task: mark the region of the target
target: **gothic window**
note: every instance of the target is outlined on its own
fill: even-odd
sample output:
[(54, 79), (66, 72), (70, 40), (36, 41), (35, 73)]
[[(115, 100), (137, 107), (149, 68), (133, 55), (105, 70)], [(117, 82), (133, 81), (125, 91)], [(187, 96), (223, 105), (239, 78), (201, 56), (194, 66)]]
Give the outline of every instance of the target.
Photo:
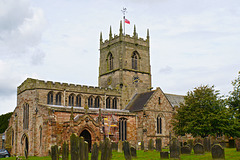
[(95, 108), (99, 108), (100, 106), (100, 98), (98, 97), (96, 97), (95, 102)]
[(115, 97), (112, 101), (112, 109), (117, 109), (117, 98)]
[(91, 95), (88, 99), (88, 107), (91, 108), (93, 107), (93, 97)]
[(42, 127), (40, 125), (39, 130), (39, 136), (40, 142), (40, 146), (42, 146)]
[(137, 70), (138, 68), (137, 69), (138, 61), (138, 56), (136, 51), (134, 51), (132, 57), (132, 69), (133, 69)]
[(113, 70), (113, 58), (112, 53), (109, 53), (108, 56), (107, 62), (108, 60), (107, 64), (108, 62), (108, 68), (109, 70)]
[(56, 94), (56, 105), (61, 105), (61, 93), (60, 92)]
[(69, 106), (74, 106), (74, 95), (72, 94), (70, 95), (69, 96)]
[(81, 107), (81, 96), (79, 94), (76, 98), (76, 106)]
[(109, 96), (106, 100), (106, 108), (109, 108), (110, 110), (110, 98)]
[(29, 125), (29, 106), (26, 102), (23, 106), (23, 129), (28, 129)]
[(52, 91), (48, 93), (47, 100), (47, 104), (53, 104), (53, 92)]
[(161, 98), (159, 96), (158, 101), (158, 103), (161, 104)]
[(162, 134), (162, 119), (159, 115), (157, 118), (157, 134)]
[(123, 141), (127, 140), (127, 119), (125, 118), (120, 118), (119, 121), (119, 140)]

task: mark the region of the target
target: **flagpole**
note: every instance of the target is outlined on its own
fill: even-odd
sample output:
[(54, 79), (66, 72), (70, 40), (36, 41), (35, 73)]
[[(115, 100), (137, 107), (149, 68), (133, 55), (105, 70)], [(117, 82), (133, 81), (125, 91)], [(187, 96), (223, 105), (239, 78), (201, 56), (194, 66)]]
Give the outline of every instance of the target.
[(124, 36), (125, 34), (125, 14), (127, 10), (127, 9), (123, 7), (123, 9), (121, 10), (123, 14), (123, 18), (124, 28)]

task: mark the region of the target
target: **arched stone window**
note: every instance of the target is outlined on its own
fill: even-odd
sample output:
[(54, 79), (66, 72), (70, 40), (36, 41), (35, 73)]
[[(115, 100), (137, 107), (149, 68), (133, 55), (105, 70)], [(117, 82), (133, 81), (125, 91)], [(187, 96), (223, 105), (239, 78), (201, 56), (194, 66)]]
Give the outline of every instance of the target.
[(127, 119), (125, 118), (120, 118), (119, 121), (119, 140), (123, 141), (127, 140)]
[(78, 95), (76, 98), (76, 106), (81, 107), (81, 95)]
[(97, 97), (95, 99), (95, 108), (100, 108), (100, 99), (101, 98)]
[(111, 51), (108, 55), (107, 60), (108, 69), (109, 71), (113, 70), (113, 57)]
[(53, 104), (53, 93), (54, 92), (50, 91), (47, 96), (47, 104)]
[(162, 119), (159, 115), (157, 118), (157, 134), (162, 134)]
[(117, 98), (115, 97), (112, 101), (112, 109), (117, 109)]
[(109, 96), (106, 100), (106, 108), (109, 108), (110, 110), (110, 101), (111, 101)]
[(28, 129), (29, 125), (29, 104), (25, 103), (23, 106), (23, 129)]
[(132, 57), (132, 69), (137, 70), (138, 68), (138, 53), (135, 51), (134, 50)]
[(70, 94), (69, 97), (69, 106), (74, 106), (74, 94)]
[(60, 92), (56, 94), (56, 105), (61, 105), (61, 92)]
[(88, 106), (89, 108), (93, 108), (93, 97), (91, 95), (88, 99)]

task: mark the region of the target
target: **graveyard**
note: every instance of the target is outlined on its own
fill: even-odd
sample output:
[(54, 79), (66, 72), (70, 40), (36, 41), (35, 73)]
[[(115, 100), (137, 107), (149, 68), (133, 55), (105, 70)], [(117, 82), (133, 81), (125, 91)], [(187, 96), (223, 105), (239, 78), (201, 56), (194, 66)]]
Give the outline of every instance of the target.
[(94, 143), (91, 149), (88, 148), (88, 142), (84, 141), (84, 137), (79, 137), (73, 133), (70, 140), (70, 144), (64, 142), (62, 146), (52, 146), (49, 152), (49, 156), (41, 157), (28, 157), (27, 154), (23, 157), (16, 157), (4, 158), (11, 160), (23, 160), (27, 159), (32, 160), (70, 160), (68, 159), (75, 160), (121, 160), (144, 159), (149, 160), (166, 159), (199, 160), (223, 159), (228, 160), (239, 160), (240, 156), (239, 147), (240, 149), (240, 139), (234, 139), (236, 140), (231, 139), (229, 142), (221, 143), (212, 140), (211, 137), (199, 138), (192, 140), (193, 139), (184, 142), (180, 142), (178, 138), (173, 137), (170, 142), (170, 145), (162, 148), (161, 138), (154, 140), (150, 139), (147, 145), (142, 143), (138, 146), (132, 146), (128, 141), (111, 142), (112, 141), (108, 138), (98, 144)]

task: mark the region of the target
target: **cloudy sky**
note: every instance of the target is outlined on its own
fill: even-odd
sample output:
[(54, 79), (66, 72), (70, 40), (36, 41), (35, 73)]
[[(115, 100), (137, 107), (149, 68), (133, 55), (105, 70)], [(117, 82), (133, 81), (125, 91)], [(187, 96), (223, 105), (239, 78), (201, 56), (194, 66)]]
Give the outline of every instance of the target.
[(135, 23), (139, 37), (146, 38), (146, 32), (148, 27), (150, 31), (150, 45), (152, 76), (152, 84), (154, 88), (161, 87), (164, 92), (183, 95), (194, 88), (201, 85), (215, 85), (222, 95), (227, 95), (232, 89), (231, 81), (235, 79), (240, 69), (240, 0), (90, 0), (86, 1), (80, 0), (0, 0), (0, 114), (6, 113), (14, 110), (16, 106), (17, 88), (27, 77), (38, 79), (94, 86), (97, 86), (99, 58), (99, 35), (102, 30), (104, 39), (108, 38), (110, 24), (112, 27), (113, 34), (118, 34), (119, 28), (119, 23), (122, 18), (122, 8), (126, 6), (127, 10), (126, 18), (130, 20), (131, 24), (126, 26), (126, 33), (132, 35)]

